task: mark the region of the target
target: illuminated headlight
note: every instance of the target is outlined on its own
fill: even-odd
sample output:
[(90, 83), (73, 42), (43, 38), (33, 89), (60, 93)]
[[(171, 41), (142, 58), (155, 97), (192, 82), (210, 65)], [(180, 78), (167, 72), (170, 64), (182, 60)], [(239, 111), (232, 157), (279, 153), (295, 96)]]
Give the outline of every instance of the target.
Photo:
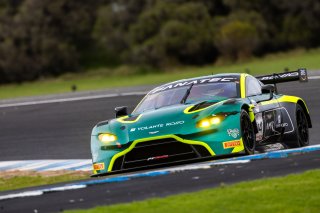
[(220, 124), (223, 119), (222, 117), (214, 116), (212, 117), (206, 118), (202, 120), (200, 120), (197, 124), (197, 126), (201, 128), (205, 128), (209, 127), (213, 125), (217, 125)]
[(221, 121), (222, 120), (218, 117), (214, 117), (210, 119), (210, 123), (213, 125), (216, 125), (220, 123)]
[(199, 122), (199, 127), (202, 127), (203, 128), (211, 126), (210, 120), (208, 119), (206, 119)]
[(112, 142), (117, 140), (117, 137), (115, 135), (107, 133), (101, 133), (103, 134), (99, 134), (98, 137), (100, 141), (105, 143), (108, 142)]

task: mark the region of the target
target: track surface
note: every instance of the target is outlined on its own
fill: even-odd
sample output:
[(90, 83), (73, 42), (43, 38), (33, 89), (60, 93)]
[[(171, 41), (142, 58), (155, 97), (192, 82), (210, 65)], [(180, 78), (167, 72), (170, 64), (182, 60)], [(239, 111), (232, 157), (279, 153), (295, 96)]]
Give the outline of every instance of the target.
[(197, 191), (203, 189), (215, 187), (223, 184), (228, 184), (267, 177), (281, 176), (292, 173), (298, 173), (315, 168), (319, 168), (320, 156), (320, 151), (315, 151), (308, 154), (297, 155), (293, 155), (287, 158), (278, 159), (260, 160), (253, 161), (248, 163), (214, 166), (208, 169), (201, 169), (177, 172), (159, 176), (139, 178), (135, 178), (127, 181), (92, 185), (86, 188), (75, 190), (49, 193), (39, 196), (4, 200), (0, 201), (0, 212), (57, 212), (68, 209), (83, 208), (88, 208), (96, 206), (135, 201), (150, 198), (167, 196), (173, 194)]
[[(87, 159), (91, 158), (90, 149), (90, 138), (91, 130), (98, 121), (109, 119), (114, 117), (114, 107), (126, 105), (132, 110), (142, 97), (142, 95), (128, 95), (126, 96), (112, 97), (78, 101), (42, 104), (25, 106), (5, 107), (0, 107), (0, 151), (1, 149), (0, 161), (9, 160), (59, 159)], [(301, 83), (295, 82), (291, 83), (279, 84), (278, 87), (280, 93), (295, 95), (304, 98), (309, 108), (313, 123), (313, 127), (311, 130), (311, 144), (318, 144), (320, 136), (320, 121), (320, 84), (320, 80), (311, 80), (307, 83)], [(142, 89), (147, 90), (147, 88)]]
[[(94, 185), (84, 189), (44, 194), (42, 196), (4, 200), (0, 201), (0, 212), (36, 212), (56, 212), (64, 209), (87, 208), (99, 205), (104, 205), (156, 197), (161, 197), (177, 193), (196, 191), (202, 189), (218, 186), (223, 182), (227, 184), (265, 177), (281, 176), (286, 174), (302, 172), (310, 169), (319, 168), (320, 157), (320, 150), (304, 155), (295, 155), (285, 159), (258, 160), (245, 164), (217, 166), (204, 170), (185, 171), (162, 176), (139, 178), (124, 182)], [(141, 95), (127, 95), (120, 97), (111, 97), (69, 102), (62, 102), (34, 105), (10, 107), (0, 107), (0, 160), (69, 159), (90, 158), (90, 133), (93, 126), (99, 121), (114, 117), (113, 110), (115, 106), (127, 105), (132, 110), (142, 97)], [(308, 84), (292, 83), (283, 84), (278, 87), (280, 93), (295, 95), (304, 98), (308, 105), (313, 122), (313, 129), (311, 129), (311, 144), (320, 144), (320, 126), (320, 80), (310, 80)]]

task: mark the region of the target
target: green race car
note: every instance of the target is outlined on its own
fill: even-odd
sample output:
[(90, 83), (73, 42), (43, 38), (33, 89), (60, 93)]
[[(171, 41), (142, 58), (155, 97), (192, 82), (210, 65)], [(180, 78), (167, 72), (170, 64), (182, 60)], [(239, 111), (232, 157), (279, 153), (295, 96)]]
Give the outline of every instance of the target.
[(299, 97), (277, 94), (276, 83), (300, 80), (302, 82), (308, 81), (306, 69), (299, 69), (298, 71), (255, 77), (248, 74), (220, 74), (176, 81), (157, 87), (148, 93), (137, 106), (132, 113), (128, 115), (126, 107), (116, 107), (116, 118), (100, 122), (93, 128), (91, 136), (91, 148), (93, 164), (93, 172), (94, 176), (146, 167), (219, 157), (225, 157), (242, 154), (253, 154), (256, 149), (271, 143), (281, 143), (290, 148), (309, 145), (309, 135), (308, 128), (312, 127), (310, 116), (305, 102)]

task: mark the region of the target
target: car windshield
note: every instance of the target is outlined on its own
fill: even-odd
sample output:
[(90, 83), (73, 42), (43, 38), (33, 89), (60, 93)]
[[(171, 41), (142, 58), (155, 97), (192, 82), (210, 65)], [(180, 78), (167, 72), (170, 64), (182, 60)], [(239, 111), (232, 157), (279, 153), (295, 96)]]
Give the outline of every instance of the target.
[[(186, 104), (199, 102), (202, 101), (219, 101), (224, 100), (230, 98), (234, 98), (238, 97), (238, 88), (236, 82), (226, 82), (222, 83), (213, 83), (194, 85), (191, 88), (190, 93), (185, 101)], [(182, 87), (176, 88), (147, 95), (136, 108), (133, 113), (135, 114), (139, 114), (146, 111), (157, 109), (168, 106), (172, 105), (181, 104), (181, 100), (183, 99), (191, 85)]]

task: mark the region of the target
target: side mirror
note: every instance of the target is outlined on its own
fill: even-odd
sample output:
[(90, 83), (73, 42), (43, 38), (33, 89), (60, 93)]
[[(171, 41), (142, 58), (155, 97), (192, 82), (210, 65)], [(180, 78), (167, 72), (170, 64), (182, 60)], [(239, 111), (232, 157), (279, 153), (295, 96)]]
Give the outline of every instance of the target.
[(127, 106), (119, 106), (121, 107), (116, 107), (115, 110), (115, 114), (116, 118), (123, 117), (123, 116), (127, 116), (128, 114), (127, 110)]
[(273, 94), (275, 90), (275, 89), (274, 85), (268, 84), (267, 85), (263, 85), (262, 88), (262, 94), (266, 94), (269, 93), (270, 95), (269, 101), (270, 100), (273, 98)]
[(274, 85), (268, 84), (267, 85), (263, 85), (262, 88), (262, 92), (263, 94), (273, 92), (275, 91), (275, 89)]

